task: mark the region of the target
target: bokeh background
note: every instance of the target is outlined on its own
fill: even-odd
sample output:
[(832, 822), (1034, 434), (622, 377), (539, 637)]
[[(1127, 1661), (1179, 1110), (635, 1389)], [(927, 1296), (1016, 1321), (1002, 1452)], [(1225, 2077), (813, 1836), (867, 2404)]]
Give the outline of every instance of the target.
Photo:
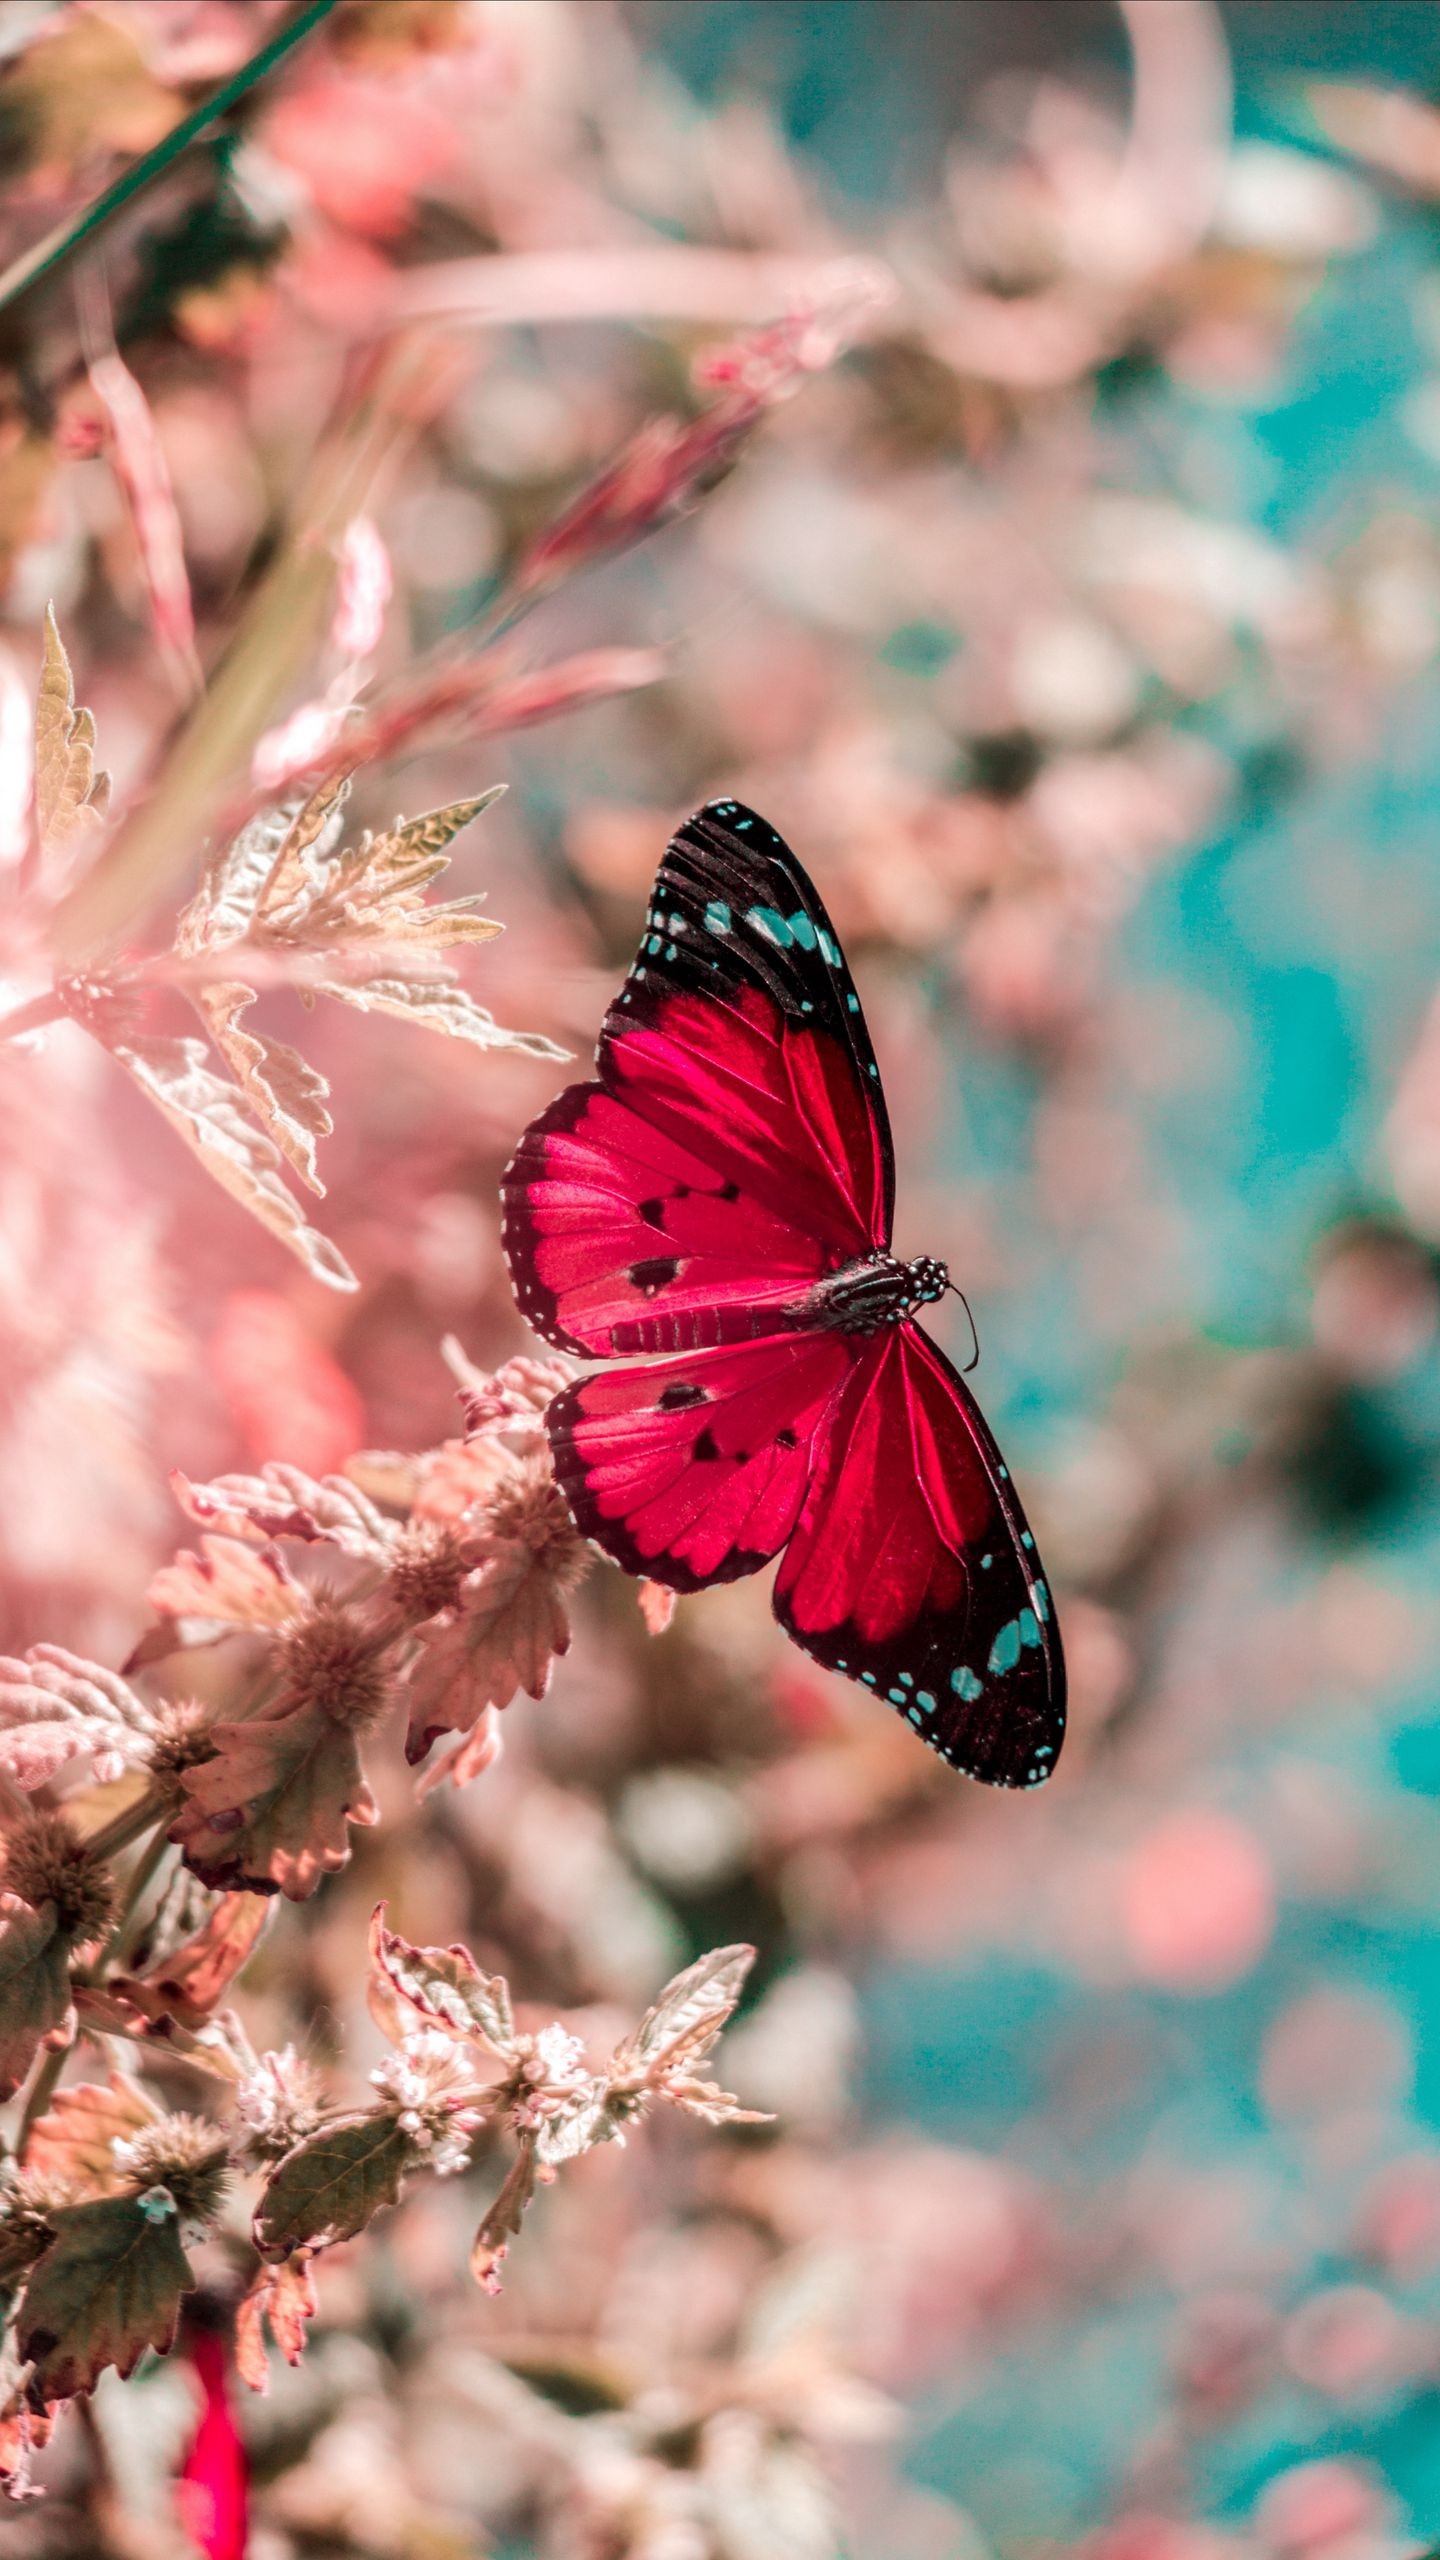
[[(467, 1933), (552, 2006), (634, 2005), (674, 1963), (725, 1937), (761, 1950), (727, 2076), (777, 2127), (595, 2157), (538, 2209), (498, 2301), (470, 2295), (451, 2200), (425, 2198), (330, 2268), (315, 2348), (246, 2418), (261, 2482), (254, 2551), (666, 2560), (952, 2560), (1081, 2549), (1105, 2560), (1372, 2560), (1440, 2537), (1440, 1701), (1436, 1678), (1440, 1352), (1440, 9), (1198, 0), (370, 0), (347, 6), (116, 228), (99, 263), (108, 325), (152, 412), (177, 504), (201, 661), (216, 663), (375, 342), (423, 328), (423, 390), (366, 502), (394, 572), (376, 680), (466, 643), (533, 529), (650, 416), (693, 406), (696, 353), (800, 302), (838, 258), (873, 261), (854, 345), (772, 410), (721, 482), (640, 548), (558, 586), (532, 625), (539, 657), (624, 645), (661, 652), (659, 681), (515, 738), (444, 740), (356, 785), (368, 824), (506, 781), (455, 865), (508, 929), (465, 973), (500, 1020), (586, 1051), (676, 816), (720, 788), (760, 806), (814, 871), (864, 991), (902, 1153), (900, 1250), (946, 1254), (976, 1310), (983, 1394), (1062, 1596), (1075, 1725), (1054, 1785), (1021, 1800), (968, 1788), (782, 1643), (758, 1585), (700, 1596), (652, 1640), (613, 1576), (588, 1586), (549, 1696), (509, 1708), (501, 1768), (416, 1810), (397, 1754), (374, 1775), (385, 1815), (344, 1875), (275, 1926), (245, 1985), (265, 2035), (360, 2052), (360, 1938), (379, 1890), (415, 1937)], [(0, 1637), (124, 1659), (155, 1567), (184, 1539), (165, 1475), (428, 1446), (455, 1428), (445, 1335), (485, 1367), (526, 1346), (500, 1264), (495, 1182), (518, 1131), (566, 1071), (336, 1011), (302, 1028), (333, 1089), (321, 1224), (362, 1283), (340, 1297), (285, 1261), (68, 1025), (3, 1057)], [(178, 715), (143, 547), (96, 419), (72, 278), (6, 311), (0, 446), (0, 723), (14, 772), (50, 597), (122, 802), (154, 775)], [(16, 254), (244, 59), (286, 13), (233, 0), (12, 1), (0, 33), (8, 254)], [(96, 2400), (135, 2517), (157, 2501), (184, 2385), (166, 2370)], [(18, 2548), (91, 2550), (63, 2461)], [(275, 722), (324, 689), (318, 655), (268, 709)]]

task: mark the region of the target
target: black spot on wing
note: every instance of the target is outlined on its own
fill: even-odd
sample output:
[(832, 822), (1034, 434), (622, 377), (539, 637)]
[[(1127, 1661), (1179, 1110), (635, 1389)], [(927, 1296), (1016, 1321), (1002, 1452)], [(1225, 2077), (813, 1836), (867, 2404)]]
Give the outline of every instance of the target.
[(652, 1257), (629, 1265), (627, 1276), (630, 1283), (644, 1296), (653, 1297), (675, 1280), (680, 1266), (678, 1259), (671, 1257)]
[(702, 1462), (719, 1460), (723, 1454), (711, 1430), (707, 1426), (701, 1430), (692, 1446), (692, 1457), (697, 1461)]
[(706, 1390), (692, 1383), (683, 1381), (675, 1381), (664, 1389), (659, 1397), (657, 1409), (663, 1411), (683, 1410), (708, 1401)]

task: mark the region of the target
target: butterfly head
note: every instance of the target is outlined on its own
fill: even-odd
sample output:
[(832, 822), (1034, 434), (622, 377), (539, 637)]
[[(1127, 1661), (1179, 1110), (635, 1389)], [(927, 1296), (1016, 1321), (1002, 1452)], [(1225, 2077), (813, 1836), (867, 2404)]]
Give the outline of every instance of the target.
[(944, 1261), (930, 1256), (921, 1256), (909, 1263), (907, 1271), (911, 1304), (924, 1304), (939, 1300), (950, 1286), (948, 1267)]

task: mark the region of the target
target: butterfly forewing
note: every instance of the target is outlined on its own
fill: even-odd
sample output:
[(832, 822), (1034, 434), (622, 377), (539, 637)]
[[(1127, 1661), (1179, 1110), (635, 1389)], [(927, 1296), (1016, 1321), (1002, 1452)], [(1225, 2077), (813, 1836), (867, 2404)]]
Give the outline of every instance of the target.
[(743, 1340), (781, 1328), (782, 1312), (823, 1275), (888, 1240), (893, 1174), (888, 1124), (863, 1017), (823, 904), (779, 836), (736, 802), (702, 811), (678, 832), (660, 869), (638, 958), (603, 1027), (595, 1083), (570, 1087), (529, 1129), (503, 1181), (506, 1250), (520, 1307), (537, 1330), (560, 1347), (599, 1354), (675, 1349)]

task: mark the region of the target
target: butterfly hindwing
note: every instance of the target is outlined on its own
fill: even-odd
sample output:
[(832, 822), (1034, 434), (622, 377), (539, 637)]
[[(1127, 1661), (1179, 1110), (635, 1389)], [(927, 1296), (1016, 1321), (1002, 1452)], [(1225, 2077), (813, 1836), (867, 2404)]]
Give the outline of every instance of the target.
[(783, 1330), (783, 1311), (822, 1275), (888, 1241), (893, 1169), (888, 1125), (864, 1020), (825, 910), (795, 859), (765, 822), (727, 801), (701, 811), (676, 834), (658, 874), (642, 949), (601, 1033), (595, 1082), (570, 1087), (530, 1126), (503, 1181), (504, 1242), (520, 1306), (537, 1330), (563, 1348), (602, 1354), (683, 1349)]
[(790, 1536), (807, 1495), (815, 1445), (854, 1365), (852, 1348), (837, 1334), (772, 1339), (643, 1365), (617, 1367), (575, 1382), (552, 1401), (546, 1419), (556, 1475), (579, 1528), (627, 1570), (686, 1592), (752, 1572), (774, 1556)]
[(782, 1626), (808, 1653), (887, 1698), (951, 1764), (990, 1784), (1025, 1788), (1051, 1775), (1064, 1734), (1065, 1674), (1048, 1586), (1006, 1466), (962, 1379), (918, 1326), (908, 1322), (885, 1335), (873, 1360), (854, 1370), (817, 1445), (812, 1487), (777, 1576), (774, 1608)]

